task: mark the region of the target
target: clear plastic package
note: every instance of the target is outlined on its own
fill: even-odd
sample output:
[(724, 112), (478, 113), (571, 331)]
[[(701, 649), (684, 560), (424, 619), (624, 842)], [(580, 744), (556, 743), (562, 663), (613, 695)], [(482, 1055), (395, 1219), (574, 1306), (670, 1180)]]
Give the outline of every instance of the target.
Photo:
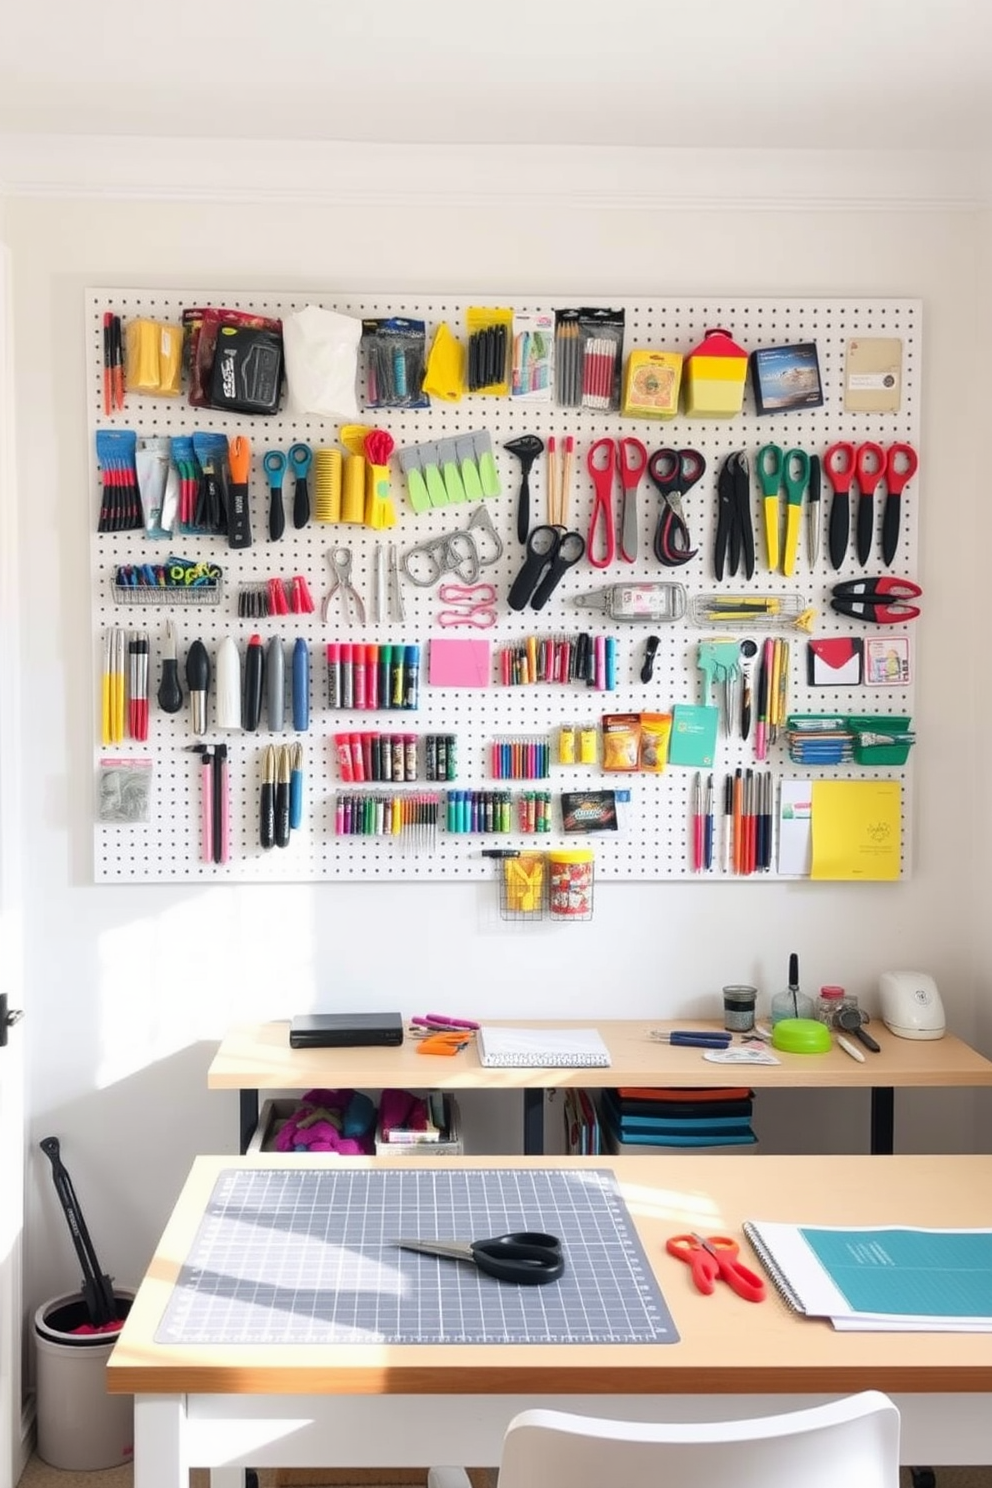
[(572, 599), (576, 606), (604, 611), (610, 619), (625, 622), (662, 622), (679, 620), (686, 614), (686, 591), (684, 585), (668, 581), (644, 581), (609, 585)]

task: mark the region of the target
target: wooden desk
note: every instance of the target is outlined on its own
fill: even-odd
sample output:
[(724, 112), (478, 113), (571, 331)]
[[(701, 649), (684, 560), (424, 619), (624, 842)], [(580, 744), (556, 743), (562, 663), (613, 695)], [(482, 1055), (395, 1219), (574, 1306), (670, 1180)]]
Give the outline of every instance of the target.
[[(418, 1055), (416, 1041), (408, 1038), (399, 1048), (290, 1049), (287, 1021), (233, 1027), (222, 1042), (208, 1072), (208, 1088), (241, 1091), (241, 1149), (244, 1153), (258, 1120), (260, 1089), (432, 1087), (452, 1090), (478, 1088), (522, 1091), (524, 1096), (524, 1152), (539, 1155), (543, 1150), (543, 1092), (566, 1086), (675, 1086), (698, 1088), (745, 1083), (755, 1089), (790, 1088), (872, 1088), (870, 1152), (893, 1152), (895, 1088), (992, 1085), (992, 1063), (949, 1033), (939, 1040), (909, 1040), (893, 1036), (879, 1020), (870, 1027), (882, 1050), (858, 1063), (836, 1046), (826, 1055), (808, 1056), (777, 1053), (780, 1065), (740, 1067), (720, 1065), (704, 1060), (701, 1049), (667, 1045), (648, 1038), (649, 1028), (720, 1028), (720, 1023), (700, 1019), (603, 1021), (596, 1024), (611, 1054), (611, 1066), (591, 1069), (484, 1069), (473, 1044), (452, 1058)], [(541, 1021), (505, 1020), (508, 1025), (551, 1029), (590, 1026), (590, 1019)]]
[[(243, 1467), (412, 1466), (443, 1462), (496, 1463), (504, 1427), (517, 1410), (540, 1405), (635, 1419), (708, 1419), (757, 1415), (871, 1387), (892, 1394), (903, 1414), (903, 1462), (976, 1463), (992, 1461), (992, 1336), (977, 1334), (854, 1334), (793, 1315), (772, 1290), (762, 1305), (745, 1303), (721, 1287), (709, 1298), (695, 1292), (687, 1268), (666, 1255), (663, 1244), (670, 1234), (691, 1228), (739, 1235), (744, 1218), (816, 1223), (988, 1225), (992, 1156), (806, 1157), (708, 1157), (704, 1164), (651, 1156), (596, 1160), (595, 1166), (615, 1173), (682, 1340), (674, 1345), (505, 1346), (425, 1345), (264, 1346), (160, 1345), (153, 1338), (218, 1176), (225, 1168), (285, 1168), (288, 1159), (270, 1154), (249, 1159), (197, 1158), (108, 1364), (108, 1389), (135, 1395), (135, 1488), (187, 1488), (189, 1467), (210, 1467), (224, 1488), (239, 1478)], [(550, 1159), (490, 1159), (492, 1167), (543, 1167)], [(354, 1164), (404, 1167), (402, 1160), (346, 1159)], [(471, 1159), (445, 1159), (438, 1167), (477, 1166)], [(588, 1167), (588, 1160), (563, 1158), (554, 1167)], [(326, 1166), (326, 1160), (301, 1157), (291, 1165)]]

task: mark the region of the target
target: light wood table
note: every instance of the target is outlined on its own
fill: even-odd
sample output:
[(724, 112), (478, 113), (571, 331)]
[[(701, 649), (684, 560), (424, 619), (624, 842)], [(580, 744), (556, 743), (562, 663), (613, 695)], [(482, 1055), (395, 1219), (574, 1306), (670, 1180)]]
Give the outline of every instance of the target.
[[(671, 1345), (204, 1345), (156, 1343), (155, 1334), (220, 1174), (227, 1169), (286, 1168), (288, 1159), (271, 1154), (244, 1158), (198, 1157), (150, 1265), (108, 1364), (108, 1388), (135, 1395), (135, 1488), (187, 1488), (190, 1467), (209, 1467), (223, 1488), (231, 1488), (245, 1467), (412, 1466), (457, 1462), (495, 1464), (506, 1425), (519, 1409), (542, 1406), (636, 1419), (710, 1419), (760, 1415), (872, 1387), (890, 1393), (902, 1411), (902, 1461), (952, 1463), (992, 1462), (992, 1334), (876, 1334), (835, 1332), (828, 1322), (794, 1315), (770, 1288), (765, 1303), (747, 1304), (721, 1285), (708, 1297), (695, 1292), (688, 1268), (665, 1254), (665, 1239), (687, 1229), (736, 1234), (746, 1218), (802, 1223), (987, 1226), (992, 1188), (992, 1156), (807, 1157), (709, 1157), (695, 1168), (680, 1158), (631, 1157), (597, 1160), (593, 1166), (615, 1172), (640, 1239), (668, 1304), (681, 1341)], [(489, 1159), (493, 1168), (589, 1167), (588, 1159)], [(347, 1159), (368, 1167), (409, 1168), (401, 1160)], [(327, 1159), (300, 1157), (289, 1166), (326, 1167)], [(447, 1158), (436, 1165), (444, 1171), (478, 1161)], [(745, 1241), (742, 1257), (757, 1266)]]
[[(753, 1089), (871, 1088), (871, 1153), (892, 1153), (894, 1136), (894, 1092), (895, 1088), (992, 1085), (992, 1063), (951, 1033), (938, 1040), (910, 1040), (893, 1036), (880, 1021), (872, 1021), (870, 1031), (882, 1048), (859, 1063), (836, 1046), (827, 1054), (811, 1056), (776, 1053), (779, 1065), (729, 1066), (706, 1061), (700, 1048), (669, 1045), (649, 1039), (649, 1029), (719, 1028), (723, 1025), (708, 1020), (684, 1019), (675, 1021), (621, 1020), (595, 1023), (611, 1054), (609, 1068), (531, 1069), (489, 1069), (481, 1066), (474, 1043), (453, 1058), (419, 1055), (416, 1041), (408, 1037), (400, 1047), (291, 1049), (288, 1040), (289, 1023), (279, 1021), (235, 1027), (224, 1038), (208, 1072), (208, 1088), (240, 1090), (241, 1151), (245, 1151), (259, 1119), (259, 1090), (338, 1088), (430, 1087), (451, 1090), (479, 1088), (521, 1091), (524, 1097), (524, 1152), (537, 1155), (543, 1151), (543, 1101), (545, 1089), (566, 1087), (669, 1086), (700, 1088), (746, 1084)], [(505, 1026), (562, 1029), (591, 1026), (588, 1020), (505, 1020)], [(501, 1020), (485, 1020), (497, 1027)]]

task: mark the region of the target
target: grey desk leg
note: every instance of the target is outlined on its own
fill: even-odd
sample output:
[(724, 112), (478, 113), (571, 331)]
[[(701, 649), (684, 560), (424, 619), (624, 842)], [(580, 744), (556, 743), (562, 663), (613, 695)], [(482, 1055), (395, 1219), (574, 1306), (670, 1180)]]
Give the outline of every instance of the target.
[(240, 1154), (244, 1155), (258, 1125), (259, 1113), (259, 1101), (257, 1089), (241, 1089), (239, 1093), (240, 1109)]
[(894, 1149), (894, 1089), (890, 1087), (873, 1087), (871, 1091), (870, 1150), (872, 1154), (892, 1155)]
[(524, 1094), (524, 1115), (523, 1150), (525, 1155), (544, 1155), (544, 1089), (525, 1089)]

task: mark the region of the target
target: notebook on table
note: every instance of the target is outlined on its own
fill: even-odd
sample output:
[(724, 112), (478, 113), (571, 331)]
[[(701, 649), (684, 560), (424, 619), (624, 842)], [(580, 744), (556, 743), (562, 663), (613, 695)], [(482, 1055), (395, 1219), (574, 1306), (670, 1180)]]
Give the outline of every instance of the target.
[(847, 1331), (894, 1331), (992, 1332), (992, 1229), (928, 1229), (894, 1226), (852, 1228), (748, 1222), (742, 1228), (783, 1299), (794, 1311), (810, 1317), (828, 1317), (836, 1329)]
[(482, 1026), (477, 1035), (478, 1052), (481, 1065), (488, 1068), (520, 1067), (527, 1068), (607, 1067), (611, 1064), (609, 1052), (598, 1031), (594, 1028), (572, 1029), (537, 1029)]

